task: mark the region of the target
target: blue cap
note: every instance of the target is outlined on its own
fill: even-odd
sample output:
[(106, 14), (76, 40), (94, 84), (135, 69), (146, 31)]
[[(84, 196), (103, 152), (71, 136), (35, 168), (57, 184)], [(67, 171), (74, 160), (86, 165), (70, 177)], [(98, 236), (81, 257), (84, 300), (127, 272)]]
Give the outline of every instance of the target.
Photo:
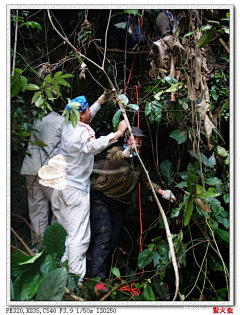
[(80, 107), (79, 106), (78, 111), (80, 111), (80, 112), (85, 110), (89, 105), (87, 101), (85, 96), (81, 95), (83, 96), (79, 96), (71, 100), (70, 103), (65, 106), (66, 109), (67, 107), (70, 111), (72, 109), (71, 104), (71, 103), (75, 102), (79, 103)]

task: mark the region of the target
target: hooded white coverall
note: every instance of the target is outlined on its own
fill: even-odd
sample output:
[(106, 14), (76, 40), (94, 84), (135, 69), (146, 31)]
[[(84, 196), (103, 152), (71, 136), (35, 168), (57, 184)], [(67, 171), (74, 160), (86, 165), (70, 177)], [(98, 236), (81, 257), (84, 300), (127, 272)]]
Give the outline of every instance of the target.
[[(63, 127), (60, 149), (60, 154), (65, 158), (66, 164), (66, 181), (67, 185), (65, 189), (61, 190), (54, 189), (52, 196), (52, 209), (57, 218), (58, 222), (64, 227), (67, 232), (66, 243), (65, 241), (66, 249), (61, 261), (63, 262), (68, 260), (69, 272), (80, 276), (79, 283), (84, 278), (86, 271), (86, 254), (90, 241), (90, 193), (90, 176), (92, 172), (94, 161), (94, 156), (110, 145), (109, 141), (114, 137), (114, 133), (95, 139), (88, 140), (89, 136), (88, 130), (83, 126), (77, 125), (74, 129), (70, 121), (68, 124)], [(93, 118), (92, 106), (90, 109)]]

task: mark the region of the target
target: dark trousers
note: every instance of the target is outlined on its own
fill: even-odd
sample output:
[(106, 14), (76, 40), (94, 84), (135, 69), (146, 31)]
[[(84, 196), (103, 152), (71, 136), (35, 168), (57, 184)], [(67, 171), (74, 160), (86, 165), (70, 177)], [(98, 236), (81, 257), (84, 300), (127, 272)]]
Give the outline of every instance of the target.
[(127, 208), (125, 204), (116, 201), (103, 195), (102, 193), (91, 192), (91, 206), (90, 210), (91, 230), (92, 235), (94, 239), (92, 257), (92, 272), (91, 277), (99, 277), (103, 280), (108, 277), (107, 273), (108, 261), (114, 249), (118, 246), (120, 235), (121, 229), (126, 212)]

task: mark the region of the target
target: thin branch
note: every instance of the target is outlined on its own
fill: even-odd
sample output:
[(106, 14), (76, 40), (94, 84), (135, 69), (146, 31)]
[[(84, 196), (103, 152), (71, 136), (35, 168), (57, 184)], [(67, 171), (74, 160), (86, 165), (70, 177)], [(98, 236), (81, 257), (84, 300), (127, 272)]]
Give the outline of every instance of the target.
[(16, 10), (16, 17), (15, 32), (14, 48), (13, 57), (12, 71), (12, 75), (14, 75), (14, 72), (16, 60), (16, 56), (17, 42), (18, 25), (18, 10)]
[(102, 65), (102, 69), (104, 69), (104, 66), (106, 57), (107, 41), (107, 35), (110, 21), (111, 17), (112, 10), (110, 10), (109, 15), (108, 22), (105, 34), (105, 43), (104, 56)]
[(85, 301), (85, 300), (77, 296), (76, 295), (69, 291), (67, 287), (65, 287), (65, 290), (66, 294), (70, 295), (74, 300), (81, 301)]
[(13, 214), (12, 215), (12, 216), (20, 219), (24, 221), (33, 233), (35, 237), (38, 241), (43, 248), (43, 243), (41, 238), (32, 227), (25, 218), (24, 219), (21, 215)]
[(29, 254), (30, 256), (34, 256), (34, 253), (32, 251), (23, 240), (14, 230), (12, 227), (11, 230), (13, 233), (19, 240), (25, 248)]

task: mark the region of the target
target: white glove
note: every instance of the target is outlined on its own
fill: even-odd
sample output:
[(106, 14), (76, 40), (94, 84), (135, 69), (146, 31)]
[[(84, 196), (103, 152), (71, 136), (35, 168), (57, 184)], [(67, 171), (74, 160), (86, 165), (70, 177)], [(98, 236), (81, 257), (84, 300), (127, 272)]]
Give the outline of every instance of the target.
[(132, 151), (133, 151), (131, 146), (128, 146), (123, 152), (125, 157), (128, 158), (132, 156)]
[(167, 200), (171, 200), (169, 201), (173, 202), (177, 199), (176, 198), (170, 190), (163, 190), (162, 198), (166, 199)]

